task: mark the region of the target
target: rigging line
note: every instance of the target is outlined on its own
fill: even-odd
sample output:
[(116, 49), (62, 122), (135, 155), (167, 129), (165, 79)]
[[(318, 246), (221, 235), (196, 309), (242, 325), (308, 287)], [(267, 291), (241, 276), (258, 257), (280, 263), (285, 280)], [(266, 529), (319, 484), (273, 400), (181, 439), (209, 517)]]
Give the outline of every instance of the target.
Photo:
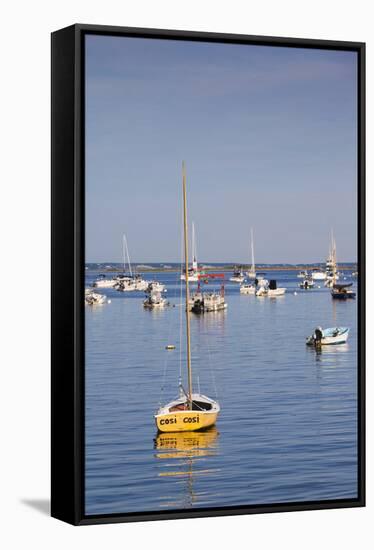
[(125, 249), (130, 275), (132, 278), (132, 269), (130, 261), (128, 245), (127, 240), (126, 234), (123, 235), (124, 241)]
[[(159, 405), (161, 405), (163, 392), (165, 387), (167, 370), (169, 362), (169, 354), (166, 354), (164, 362), (163, 376), (162, 380), (162, 384), (160, 394), (160, 398)], [(172, 312), (171, 311), (168, 322), (167, 337), (167, 343), (169, 343), (173, 318)], [(177, 269), (175, 277), (176, 277), (174, 294), (174, 298), (176, 298), (178, 287), (178, 278), (179, 274)], [(180, 339), (179, 348), (181, 349), (182, 337), (180, 333)], [(180, 360), (180, 372), (181, 370), (181, 358)], [(181, 245), (183, 247), (183, 241)], [(182, 288), (182, 285), (179, 286)], [(180, 353), (181, 356), (181, 350)], [(180, 376), (181, 379), (181, 373)]]
[[(182, 374), (182, 323), (183, 317), (182, 313), (182, 308), (180, 308), (180, 323), (179, 346), (179, 380), (181, 380)], [(162, 382), (159, 401), (159, 407), (162, 403), (162, 398), (165, 388), (167, 371), (169, 363), (169, 354), (166, 354), (165, 358), (162, 378)], [(178, 276), (180, 280), (180, 276), (182, 271), (182, 260), (181, 263), (181, 272), (176, 271), (175, 278), (176, 278), (175, 285), (174, 297), (177, 298), (178, 286)], [(170, 338), (173, 316), (173, 315), (170, 315), (168, 320), (167, 341), (168, 343)], [(183, 233), (181, 230), (181, 259), (183, 255)], [(180, 284), (180, 300), (182, 304), (182, 284)]]
[(162, 383), (159, 400), (159, 408), (162, 404), (162, 398), (164, 390), (166, 376), (167, 364), (167, 358), (164, 363), (164, 367), (163, 374)]

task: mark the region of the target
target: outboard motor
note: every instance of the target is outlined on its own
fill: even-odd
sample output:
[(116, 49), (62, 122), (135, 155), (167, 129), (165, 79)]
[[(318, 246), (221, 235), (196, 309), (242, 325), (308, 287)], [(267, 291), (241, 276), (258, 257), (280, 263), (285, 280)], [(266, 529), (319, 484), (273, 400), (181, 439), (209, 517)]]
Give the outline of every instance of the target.
[(317, 346), (321, 346), (321, 342), (323, 337), (323, 333), (321, 328), (319, 327), (315, 329), (314, 339), (315, 341), (315, 345)]
[(277, 289), (277, 285), (276, 280), (270, 280), (269, 285), (269, 290), (275, 290)]
[(203, 300), (197, 299), (196, 299), (192, 308), (191, 309), (192, 312), (195, 313), (199, 314), (204, 312), (204, 304)]

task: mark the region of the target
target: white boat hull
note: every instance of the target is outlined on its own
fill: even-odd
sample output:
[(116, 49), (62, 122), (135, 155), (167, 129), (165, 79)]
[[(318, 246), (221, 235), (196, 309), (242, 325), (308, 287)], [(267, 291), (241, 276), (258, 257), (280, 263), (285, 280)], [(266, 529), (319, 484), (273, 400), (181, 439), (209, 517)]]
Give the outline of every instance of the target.
[(143, 303), (144, 307), (147, 309), (163, 309), (168, 306), (169, 306), (169, 302), (168, 302), (165, 300), (156, 303), (152, 303), (147, 300), (146, 299)]
[[(309, 337), (308, 337), (306, 342), (308, 346), (309, 345), (321, 346), (324, 345), (332, 345), (343, 344), (347, 342), (349, 334), (349, 328), (343, 328), (337, 327), (334, 329), (326, 329), (324, 332), (322, 329), (322, 337), (318, 341), (315, 336), (316, 332)], [(333, 333), (336, 332), (336, 334)]]
[(238, 283), (242, 283), (244, 280), (244, 276), (242, 277), (231, 277), (229, 280), (232, 282)]
[(266, 296), (267, 292), (267, 289), (264, 287), (260, 287), (255, 293), (255, 294), (257, 297)]
[(206, 312), (210, 312), (219, 311), (227, 309), (227, 303), (220, 303), (214, 304), (215, 303), (206, 305), (205, 306), (204, 308)]
[[(157, 428), (160, 432), (177, 432), (196, 431), (206, 429), (214, 425), (220, 410), (219, 403), (203, 395), (192, 393), (192, 401), (199, 405), (190, 410), (187, 407), (186, 398), (184, 397), (175, 400), (160, 408), (155, 415), (155, 420)], [(204, 410), (205, 406), (208, 409)]]
[(326, 279), (326, 273), (322, 272), (315, 272), (311, 274), (313, 280), (321, 280), (321, 281)]
[(116, 285), (118, 281), (114, 279), (101, 279), (94, 281), (93, 286), (99, 288), (112, 288)]
[[(192, 274), (194, 275), (189, 275), (188, 278), (189, 282), (198, 282), (199, 280), (199, 274)], [(186, 279), (186, 278), (185, 274), (182, 274), (180, 278), (181, 280), (185, 281)]]
[(275, 297), (284, 295), (286, 291), (286, 288), (278, 288), (276, 289), (269, 289), (267, 292), (267, 296), (271, 297)]
[(104, 295), (87, 290), (86, 289), (85, 296), (85, 305), (90, 305), (92, 306), (105, 304), (107, 301), (107, 297)]
[(256, 291), (256, 290), (255, 286), (254, 286), (245, 285), (240, 287), (240, 293), (246, 295), (255, 295)]

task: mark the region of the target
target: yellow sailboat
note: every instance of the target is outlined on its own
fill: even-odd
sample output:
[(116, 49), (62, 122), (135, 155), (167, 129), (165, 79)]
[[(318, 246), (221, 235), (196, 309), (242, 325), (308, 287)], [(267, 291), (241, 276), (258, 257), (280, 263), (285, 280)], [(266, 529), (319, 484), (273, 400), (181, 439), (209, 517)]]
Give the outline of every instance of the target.
[(161, 407), (155, 415), (156, 426), (160, 432), (181, 432), (203, 430), (213, 426), (216, 422), (220, 409), (219, 403), (208, 397), (199, 393), (193, 392), (192, 379), (190, 334), (190, 317), (189, 298), (190, 300), (188, 269), (189, 264), (188, 251), (187, 201), (186, 194), (186, 180), (184, 164), (183, 165), (183, 198), (184, 232), (185, 279), (186, 297), (186, 327), (187, 351), (188, 392), (184, 392), (180, 386), (180, 394), (178, 398)]

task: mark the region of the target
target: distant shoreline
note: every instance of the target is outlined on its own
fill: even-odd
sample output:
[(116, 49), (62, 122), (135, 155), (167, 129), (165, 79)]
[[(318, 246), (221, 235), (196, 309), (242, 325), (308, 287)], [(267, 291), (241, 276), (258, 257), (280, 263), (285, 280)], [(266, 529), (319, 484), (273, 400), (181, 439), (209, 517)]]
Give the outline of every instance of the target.
[[(272, 271), (310, 271), (314, 269), (320, 269), (325, 271), (325, 266), (320, 264), (291, 265), (262, 265), (260, 264), (256, 266), (256, 273), (264, 273)], [(167, 267), (161, 266), (156, 267), (139, 264), (133, 264), (132, 269), (136, 272), (150, 273), (155, 272), (175, 273), (180, 271), (180, 267), (174, 266)], [(209, 266), (199, 265), (199, 269), (206, 272), (231, 272), (239, 266), (245, 273), (252, 266), (244, 264), (230, 264), (228, 265), (221, 265)], [(118, 273), (123, 272), (123, 267), (119, 266), (106, 266), (101, 265), (88, 268), (91, 271), (106, 273)], [(337, 264), (337, 269), (341, 271), (357, 271), (357, 264), (351, 263), (341, 264)]]

